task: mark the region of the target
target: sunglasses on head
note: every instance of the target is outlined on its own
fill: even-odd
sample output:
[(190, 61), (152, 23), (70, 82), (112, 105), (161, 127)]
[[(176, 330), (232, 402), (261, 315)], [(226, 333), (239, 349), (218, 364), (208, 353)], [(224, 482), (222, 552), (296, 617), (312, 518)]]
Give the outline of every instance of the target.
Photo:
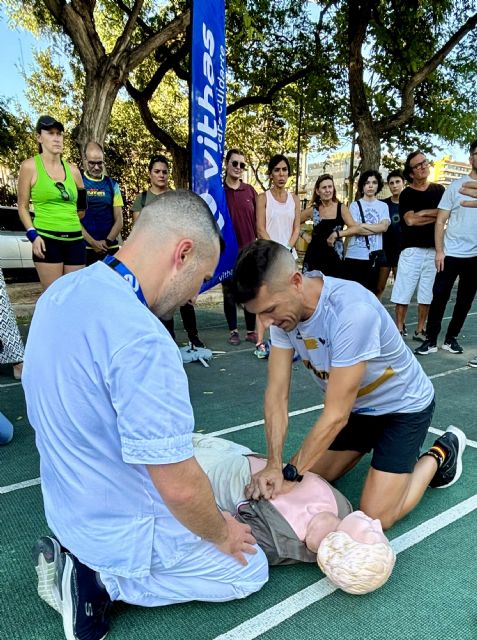
[(240, 167), (241, 170), (245, 170), (246, 169), (246, 165), (244, 162), (240, 162), (235, 160), (230, 162), (234, 168)]
[(55, 187), (59, 190), (61, 194), (61, 198), (65, 201), (69, 201), (70, 200), (70, 196), (68, 192), (67, 192), (63, 183), (61, 182), (55, 182)]

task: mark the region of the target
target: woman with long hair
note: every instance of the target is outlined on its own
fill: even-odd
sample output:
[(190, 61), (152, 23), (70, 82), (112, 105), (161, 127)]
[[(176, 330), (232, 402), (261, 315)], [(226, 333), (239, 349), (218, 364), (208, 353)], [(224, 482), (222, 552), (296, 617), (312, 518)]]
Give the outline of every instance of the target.
[[(287, 247), (296, 259), (297, 255), (294, 247), (299, 235), (300, 223), (300, 202), (297, 196), (285, 188), (290, 176), (290, 165), (288, 159), (283, 154), (275, 154), (268, 163), (268, 173), (270, 181), (270, 188), (257, 197), (257, 235), (259, 239), (269, 239), (277, 242)], [(264, 341), (264, 328), (258, 317), (256, 324), (257, 336), (257, 342), (254, 354), (259, 358), (268, 358), (268, 349)]]
[(319, 176), (315, 183), (312, 202), (311, 206), (303, 210), (301, 214), (301, 222), (313, 219), (313, 229), (311, 235), (305, 231), (300, 232), (301, 237), (309, 242), (304, 258), (303, 267), (303, 272), (318, 270), (327, 275), (338, 277), (342, 277), (342, 262), (343, 256), (336, 251), (337, 247), (331, 247), (327, 241), (330, 235), (337, 230), (341, 231), (345, 225), (350, 226), (354, 225), (353, 219), (347, 207), (338, 200), (332, 174), (325, 173)]
[[(33, 258), (43, 289), (47, 288), (50, 284), (62, 275), (83, 268), (86, 262), (86, 247), (80, 222), (86, 211), (86, 194), (79, 169), (74, 165), (63, 160), (64, 130), (63, 124), (51, 116), (45, 115), (40, 117), (36, 125), (36, 134), (40, 153), (22, 162), (18, 180), (18, 206), (20, 218), (26, 229), (26, 234), (32, 245)], [(34, 221), (30, 214), (30, 199), (34, 209)]]

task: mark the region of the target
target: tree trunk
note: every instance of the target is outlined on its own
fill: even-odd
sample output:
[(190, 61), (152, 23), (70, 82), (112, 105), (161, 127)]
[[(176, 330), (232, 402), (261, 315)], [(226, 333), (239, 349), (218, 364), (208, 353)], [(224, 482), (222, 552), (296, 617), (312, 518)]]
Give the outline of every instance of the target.
[(363, 120), (357, 122), (357, 130), (358, 134), (357, 143), (359, 148), (361, 160), (360, 172), (368, 170), (379, 170), (381, 158), (381, 145), (379, 137), (373, 124)]
[[(122, 83), (118, 73), (114, 73), (107, 63), (91, 77), (86, 77), (82, 116), (79, 124), (73, 132), (73, 137), (79, 149), (82, 158), (84, 158), (85, 145), (92, 140), (103, 146), (106, 136), (114, 103)], [(128, 70), (124, 69), (124, 74), (127, 78)]]
[(189, 188), (189, 173), (188, 169), (189, 165), (188, 150), (183, 147), (177, 146), (169, 149), (173, 160), (172, 177), (176, 188), (181, 188), (185, 189)]

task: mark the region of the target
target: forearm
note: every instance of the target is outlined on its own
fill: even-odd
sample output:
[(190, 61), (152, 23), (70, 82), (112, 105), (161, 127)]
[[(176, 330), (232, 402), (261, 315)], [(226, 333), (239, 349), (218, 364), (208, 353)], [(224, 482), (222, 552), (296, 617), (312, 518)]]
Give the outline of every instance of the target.
[(92, 246), (94, 243), (95, 242), (93, 237), (89, 234), (83, 225), (82, 226), (82, 233), (84, 238), (89, 245)]
[(33, 222), (28, 209), (24, 204), (20, 203), (18, 203), (18, 209), (19, 217), (26, 230), (33, 227)]
[(306, 437), (297, 453), (292, 457), (290, 462), (297, 467), (299, 473), (302, 474), (306, 471), (310, 470), (319, 459), (328, 449), (330, 445), (347, 422), (349, 415), (347, 412), (334, 412), (326, 409), (326, 404), (325, 409), (320, 417)]
[(215, 502), (210, 483), (207, 477), (198, 464), (194, 457), (183, 462), (172, 465), (148, 465), (148, 470), (155, 485), (168, 508), (181, 524), (201, 538), (216, 544), (221, 544), (227, 539), (227, 529), (225, 521)]
[(257, 225), (257, 238), (259, 239), (263, 239), (270, 240), (270, 236), (269, 235), (266, 231), (264, 227), (261, 227)]
[(282, 466), (283, 456), (283, 448), (287, 433), (288, 423), (288, 398), (281, 401), (266, 393), (265, 400), (265, 431), (267, 446), (267, 456), (270, 466)]
[(434, 232), (436, 253), (442, 253), (444, 250), (444, 234), (445, 224), (437, 219)]
[(114, 222), (112, 227), (107, 235), (107, 240), (114, 241), (122, 230), (123, 224), (123, 214), (121, 208), (118, 213), (115, 210), (114, 217)]

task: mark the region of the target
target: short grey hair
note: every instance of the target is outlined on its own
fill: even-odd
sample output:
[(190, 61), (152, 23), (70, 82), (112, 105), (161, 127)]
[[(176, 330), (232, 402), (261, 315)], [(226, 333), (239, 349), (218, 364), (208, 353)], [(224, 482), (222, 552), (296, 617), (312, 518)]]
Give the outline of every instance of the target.
[(155, 243), (172, 235), (179, 235), (188, 236), (196, 242), (198, 255), (209, 254), (211, 245), (215, 239), (223, 249), (223, 242), (220, 229), (209, 207), (201, 197), (189, 190), (169, 190), (159, 196), (152, 202), (143, 208), (140, 215), (133, 228), (130, 235), (132, 239), (137, 235), (149, 238)]

